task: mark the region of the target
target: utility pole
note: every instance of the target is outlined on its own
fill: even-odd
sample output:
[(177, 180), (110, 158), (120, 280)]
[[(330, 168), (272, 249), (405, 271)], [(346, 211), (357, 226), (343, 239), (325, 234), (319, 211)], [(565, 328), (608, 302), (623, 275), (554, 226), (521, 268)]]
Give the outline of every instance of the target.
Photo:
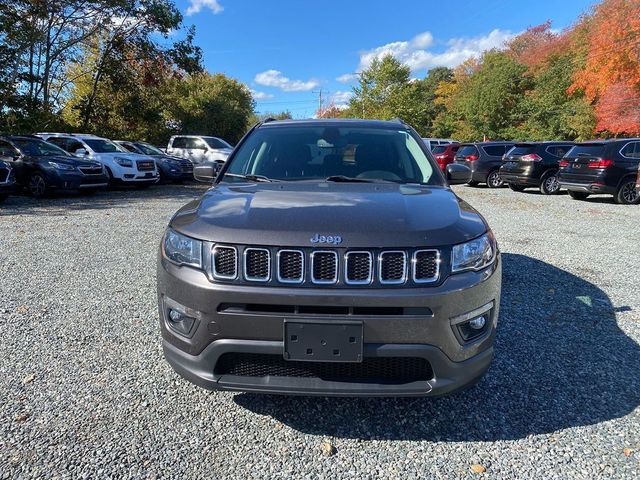
[(319, 91), (314, 91), (311, 93), (317, 93), (319, 97), (318, 98), (318, 114), (321, 118), (322, 115), (323, 99), (322, 100), (323, 91), (321, 87)]

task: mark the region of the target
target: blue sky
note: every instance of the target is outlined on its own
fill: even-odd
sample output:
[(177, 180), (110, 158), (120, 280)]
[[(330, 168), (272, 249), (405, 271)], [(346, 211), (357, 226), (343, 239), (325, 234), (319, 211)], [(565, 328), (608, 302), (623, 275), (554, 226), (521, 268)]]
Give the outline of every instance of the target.
[(588, 10), (594, 0), (482, 0), (436, 1), (330, 0), (312, 2), (303, 0), (177, 0), (177, 5), (185, 16), (185, 25), (196, 25), (196, 42), (203, 50), (205, 68), (211, 72), (222, 72), (249, 85), (257, 102), (257, 110), (262, 113), (290, 110), (294, 117), (312, 117), (318, 106), (318, 92), (322, 89), (325, 101), (344, 104), (354, 83), (352, 74), (365, 68), (373, 57), (390, 52), (412, 67), (414, 77), (423, 78), (429, 68), (440, 65), (453, 66), (485, 49), (499, 46), (507, 39), (530, 26), (551, 20), (554, 29), (561, 29), (571, 25), (580, 14)]

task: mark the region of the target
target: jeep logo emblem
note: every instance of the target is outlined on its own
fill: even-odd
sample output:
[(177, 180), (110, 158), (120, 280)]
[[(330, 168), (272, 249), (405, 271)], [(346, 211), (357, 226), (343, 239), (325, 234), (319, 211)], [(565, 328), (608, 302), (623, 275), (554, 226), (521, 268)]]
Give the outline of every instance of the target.
[(342, 242), (342, 237), (335, 235), (321, 235), (316, 233), (313, 237), (310, 238), (310, 242), (313, 244), (325, 243), (329, 244), (338, 245)]

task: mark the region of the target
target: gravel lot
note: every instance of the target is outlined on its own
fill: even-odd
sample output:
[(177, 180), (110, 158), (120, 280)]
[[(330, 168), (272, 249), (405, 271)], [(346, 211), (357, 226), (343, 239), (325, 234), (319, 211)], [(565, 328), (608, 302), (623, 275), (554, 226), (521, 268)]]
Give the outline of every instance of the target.
[[(13, 196), (0, 209), (0, 478), (63, 477), (217, 478), (221, 477), (400, 478), (640, 478), (640, 207), (617, 206), (605, 197), (577, 203), (565, 195), (554, 197), (456, 186), (458, 193), (483, 213), (493, 227), (504, 254), (504, 286), (496, 359), (486, 378), (471, 390), (441, 399), (322, 399), (205, 392), (180, 379), (162, 359), (155, 296), (155, 253), (161, 234), (173, 211), (204, 190), (201, 186), (155, 187), (145, 191), (104, 192), (91, 197), (55, 198), (43, 201)], [(321, 446), (330, 441), (336, 452), (325, 457)], [(485, 473), (474, 473), (473, 464), (483, 465)]]

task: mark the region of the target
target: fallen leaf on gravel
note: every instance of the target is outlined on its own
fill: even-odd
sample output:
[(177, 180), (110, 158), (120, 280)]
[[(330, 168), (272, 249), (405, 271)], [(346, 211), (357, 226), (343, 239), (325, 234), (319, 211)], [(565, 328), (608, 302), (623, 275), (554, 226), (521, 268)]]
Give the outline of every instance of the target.
[(478, 474), (486, 472), (486, 467), (480, 464), (472, 464), (471, 467), (470, 467), (473, 472)]
[(555, 289), (551, 288), (547, 291), (551, 294), (555, 294)]
[(321, 448), (323, 455), (328, 457), (333, 455), (336, 453), (336, 449), (332, 444), (330, 441), (325, 441), (321, 444)]
[(15, 421), (20, 423), (25, 421), (28, 419), (28, 415), (26, 414), (20, 414), (16, 416)]
[(24, 305), (20, 305), (16, 310), (17, 313), (20, 314), (26, 314), (28, 311), (28, 307)]
[(35, 375), (33, 374), (31, 374), (27, 376), (23, 379), (23, 384), (28, 384), (32, 383), (35, 379)]
[(624, 455), (627, 457), (631, 456), (631, 455), (633, 451), (631, 448), (624, 448), (623, 451)]

